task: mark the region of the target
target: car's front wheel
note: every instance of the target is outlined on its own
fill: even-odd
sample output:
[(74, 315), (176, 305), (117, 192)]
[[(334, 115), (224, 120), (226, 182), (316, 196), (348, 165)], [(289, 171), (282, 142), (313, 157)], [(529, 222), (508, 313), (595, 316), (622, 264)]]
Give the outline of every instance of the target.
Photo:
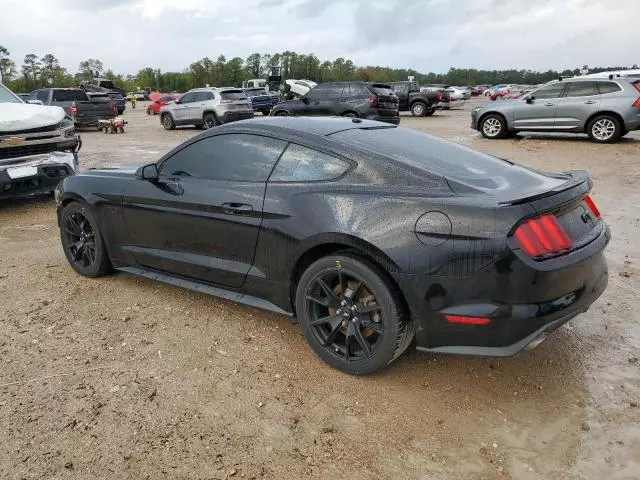
[(344, 253), (321, 258), (308, 267), (301, 277), (297, 287), (296, 300), (296, 310), (300, 326), (310, 346), (321, 359), (334, 368), (352, 374), (367, 374), (383, 368), (403, 353), (415, 335), (414, 323), (404, 310), (399, 292), (379, 268), (364, 258)]
[(281, 117), (286, 116), (290, 116), (289, 112), (288, 112), (284, 110), (281, 110), (276, 112), (275, 116), (279, 116)]
[(610, 115), (598, 115), (589, 123), (587, 132), (591, 140), (597, 143), (612, 143), (617, 141), (621, 137), (622, 129), (619, 121), (617, 118)]
[(424, 116), (427, 110), (427, 107), (425, 103), (421, 102), (415, 102), (411, 107), (411, 112), (413, 116), (420, 117)]
[(64, 207), (61, 213), (60, 231), (62, 244), (65, 255), (72, 268), (81, 275), (89, 277), (98, 277), (109, 273), (112, 269), (104, 241), (101, 234), (95, 217), (86, 205), (73, 201)]
[(165, 130), (174, 130), (175, 128), (175, 123), (172, 118), (170, 114), (166, 113), (164, 114), (163, 114), (161, 118), (162, 124)]
[(493, 139), (502, 138), (506, 136), (507, 130), (506, 120), (500, 115), (494, 114), (490, 114), (483, 118), (481, 122), (480, 129), (482, 135), (486, 138)]

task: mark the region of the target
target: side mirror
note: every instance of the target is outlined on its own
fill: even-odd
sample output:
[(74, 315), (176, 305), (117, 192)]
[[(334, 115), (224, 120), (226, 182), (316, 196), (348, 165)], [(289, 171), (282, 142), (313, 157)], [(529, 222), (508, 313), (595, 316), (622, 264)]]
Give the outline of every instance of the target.
[(38, 105), (42, 106), (43, 104), (44, 103), (40, 100), (37, 100), (33, 99), (31, 100), (27, 100), (28, 105), (29, 104)]
[(135, 174), (137, 179), (152, 181), (152, 182), (157, 181), (159, 177), (159, 173), (158, 168), (156, 163), (150, 163), (152, 164), (145, 165), (137, 169)]
[(532, 104), (535, 99), (535, 97), (533, 96), (528, 96), (530, 97), (526, 98), (526, 103), (528, 104)]

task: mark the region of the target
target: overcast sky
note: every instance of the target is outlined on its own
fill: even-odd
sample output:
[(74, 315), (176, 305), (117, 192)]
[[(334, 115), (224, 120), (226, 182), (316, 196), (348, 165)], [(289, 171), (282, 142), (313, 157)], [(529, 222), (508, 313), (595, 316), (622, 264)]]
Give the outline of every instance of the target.
[(301, 53), (314, 53), (322, 60), (348, 57), (357, 64), (412, 68), (422, 72), (446, 72), (450, 66), (498, 69), (529, 68), (537, 70), (575, 68), (584, 64), (610, 66), (640, 64), (637, 36), (640, 0), (257, 0), (0, 0), (0, 44), (7, 48), (19, 66), (26, 53), (44, 54), (52, 52), (71, 73), (75, 72), (80, 60), (95, 57), (117, 73), (134, 73), (148, 65), (166, 71), (185, 69), (192, 62), (206, 56), (214, 59), (219, 55), (247, 57), (252, 52), (271, 53), (289, 50)]

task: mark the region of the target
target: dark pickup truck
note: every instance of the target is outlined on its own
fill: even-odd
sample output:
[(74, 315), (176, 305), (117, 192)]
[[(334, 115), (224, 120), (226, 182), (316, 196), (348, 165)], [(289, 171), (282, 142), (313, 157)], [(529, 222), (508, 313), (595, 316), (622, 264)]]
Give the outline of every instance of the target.
[(433, 115), (436, 109), (449, 102), (449, 93), (443, 90), (431, 91), (421, 91), (417, 83), (408, 81), (394, 82), (390, 83), (391, 87), (395, 93), (399, 100), (399, 111), (411, 111), (412, 115), (420, 117)]
[(98, 125), (98, 120), (112, 118), (116, 116), (117, 108), (114, 101), (109, 98), (107, 102), (102, 99), (98, 99), (94, 102), (92, 102), (86, 92), (80, 88), (45, 88), (30, 92), (28, 103), (37, 103), (47, 106), (58, 106), (63, 108), (66, 114), (72, 118), (76, 128), (85, 127), (94, 127)]
[(251, 102), (254, 110), (254, 112), (260, 112), (265, 116), (269, 115), (271, 109), (273, 105), (272, 98), (264, 88), (245, 88), (243, 90)]

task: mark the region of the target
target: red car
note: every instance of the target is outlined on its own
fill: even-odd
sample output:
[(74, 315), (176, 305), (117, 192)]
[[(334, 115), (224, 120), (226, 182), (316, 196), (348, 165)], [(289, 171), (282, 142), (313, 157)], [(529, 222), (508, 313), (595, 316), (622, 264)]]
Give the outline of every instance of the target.
[(174, 96), (169, 95), (165, 95), (160, 97), (149, 103), (146, 109), (146, 113), (150, 115), (158, 115), (161, 107), (167, 104), (176, 100)]

